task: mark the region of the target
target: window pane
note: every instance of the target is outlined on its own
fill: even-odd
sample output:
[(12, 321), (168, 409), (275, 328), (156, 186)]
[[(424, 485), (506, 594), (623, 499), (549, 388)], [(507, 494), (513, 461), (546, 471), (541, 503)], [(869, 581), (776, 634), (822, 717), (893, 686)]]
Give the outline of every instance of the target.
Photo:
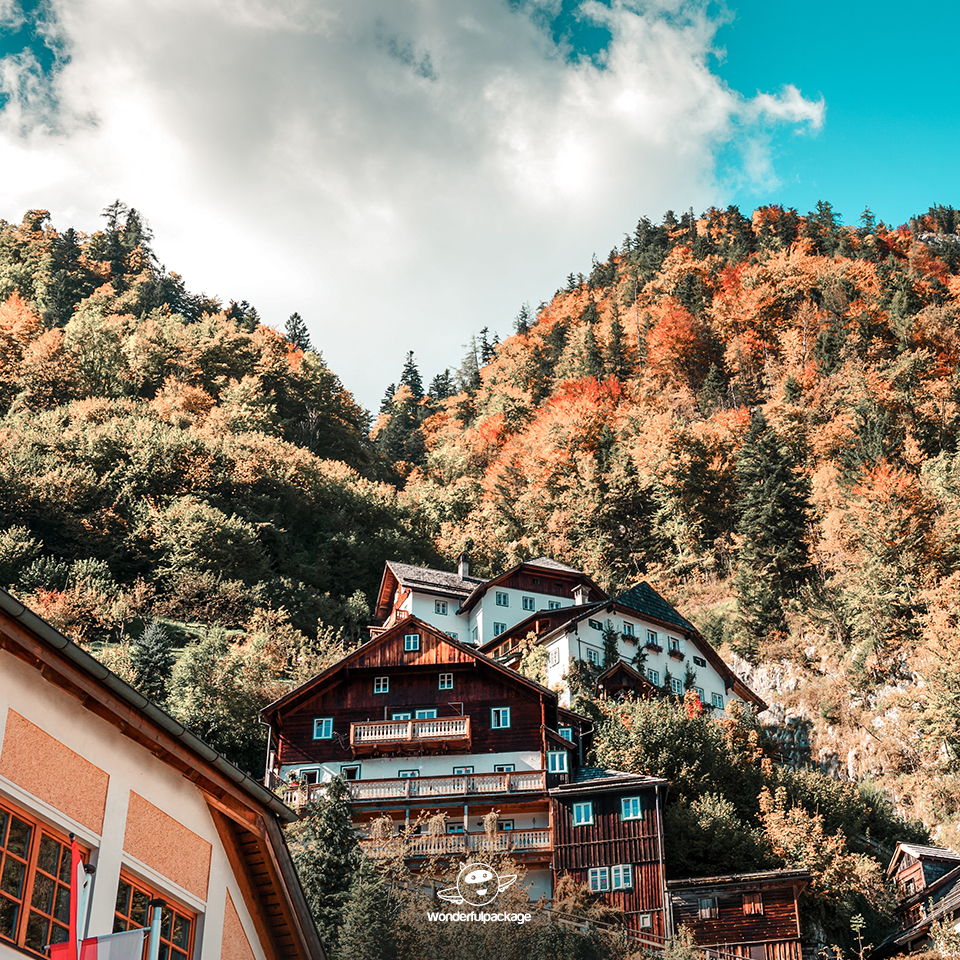
[(53, 915), (55, 919), (63, 923), (69, 923), (70, 891), (70, 887), (63, 885), (59, 885), (57, 890), (55, 910)]
[(173, 934), (172, 941), (175, 946), (186, 948), (188, 944), (189, 940), (190, 921), (180, 916), (176, 916), (174, 922)]
[(58, 843), (48, 836), (42, 834), (41, 838), (37, 864), (39, 868), (51, 876), (56, 877), (58, 873), (60, 846)]
[(172, 915), (170, 910), (167, 906), (162, 909), (161, 935), (162, 939), (170, 940), (170, 934)]
[(115, 908), (116, 912), (125, 916), (129, 916), (129, 909), (131, 892), (131, 888), (129, 884), (121, 880), (118, 887), (117, 899)]
[(16, 903), (4, 897), (0, 897), (0, 935), (9, 939), (13, 939), (16, 926), (19, 915), (19, 905)]
[(23, 883), (25, 872), (25, 864), (7, 856), (3, 869), (2, 877), (0, 877), (0, 891), (8, 894), (20, 900), (23, 895)]
[(28, 824), (15, 817), (12, 817), (7, 845), (8, 851), (22, 858), (26, 858), (28, 848), (32, 833), (32, 827)]
[(38, 952), (42, 952), (44, 947), (49, 941), (48, 935), (49, 929), (49, 921), (45, 918), (38, 914), (31, 912), (28, 920), (25, 946)]
[(35, 875), (33, 893), (31, 900), (31, 905), (46, 914), (52, 913), (53, 899), (55, 884), (53, 879), (39, 873)]
[(131, 904), (131, 910), (129, 916), (135, 926), (147, 927), (148, 905), (149, 896), (146, 893), (135, 888), (132, 893)]

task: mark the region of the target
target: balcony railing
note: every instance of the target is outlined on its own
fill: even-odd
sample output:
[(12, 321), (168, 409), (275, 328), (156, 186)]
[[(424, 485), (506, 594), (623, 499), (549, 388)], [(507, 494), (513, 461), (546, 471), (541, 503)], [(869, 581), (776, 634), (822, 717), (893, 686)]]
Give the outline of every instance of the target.
[[(534, 792), (541, 792), (546, 789), (545, 770), (434, 777), (419, 777), (349, 781), (351, 802), (402, 801), (457, 796), (477, 796)], [(295, 807), (301, 807), (309, 800), (318, 800), (325, 788), (325, 783), (287, 787), (281, 796), (284, 802)]]
[(383, 751), (395, 746), (424, 746), (444, 744), (469, 746), (471, 739), (470, 717), (455, 717), (414, 720), (350, 723), (350, 743), (354, 754)]
[(361, 846), (368, 856), (379, 858), (396, 856), (401, 854), (407, 857), (428, 857), (479, 853), (513, 853), (548, 851), (552, 850), (552, 831), (548, 828), (529, 830), (501, 831), (492, 837), (485, 834), (460, 834), (420, 835), (407, 838), (395, 837), (361, 839)]

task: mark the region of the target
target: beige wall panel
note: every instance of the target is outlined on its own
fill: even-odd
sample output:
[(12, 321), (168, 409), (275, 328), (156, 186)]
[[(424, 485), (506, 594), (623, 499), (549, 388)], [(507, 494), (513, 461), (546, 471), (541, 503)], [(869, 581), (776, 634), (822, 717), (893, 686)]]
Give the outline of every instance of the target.
[(257, 960), (256, 956), (243, 929), (241, 921), (231, 896), (229, 890), (226, 893), (226, 899), (221, 954), (221, 960)]
[(98, 834), (102, 834), (109, 775), (105, 772), (11, 709), (7, 713), (2, 747), (0, 751), (0, 775), (6, 778)]
[(196, 896), (205, 901), (208, 893), (212, 845), (201, 837), (133, 791), (130, 791), (123, 850)]

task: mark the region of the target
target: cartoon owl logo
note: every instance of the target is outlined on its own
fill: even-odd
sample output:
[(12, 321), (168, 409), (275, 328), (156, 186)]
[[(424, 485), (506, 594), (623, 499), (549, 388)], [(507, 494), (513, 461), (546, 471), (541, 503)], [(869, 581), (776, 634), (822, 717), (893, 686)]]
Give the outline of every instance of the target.
[(494, 869), (487, 864), (478, 862), (473, 862), (462, 866), (457, 879), (457, 885), (438, 892), (437, 896), (456, 904), (466, 903), (475, 906), (484, 906), (492, 902), (498, 894), (515, 882), (517, 875), (499, 876)]

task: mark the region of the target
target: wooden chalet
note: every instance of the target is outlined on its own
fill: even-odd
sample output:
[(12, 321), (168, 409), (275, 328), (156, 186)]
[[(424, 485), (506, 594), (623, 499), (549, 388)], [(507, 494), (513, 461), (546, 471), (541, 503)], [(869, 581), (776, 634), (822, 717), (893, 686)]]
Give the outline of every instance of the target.
[(899, 842), (886, 872), (896, 885), (899, 897), (897, 909), (898, 930), (872, 952), (872, 956), (878, 958), (925, 949), (931, 947), (930, 926), (937, 921), (955, 921), (960, 915), (960, 856), (948, 849)]
[(623, 660), (619, 660), (598, 676), (596, 683), (597, 692), (600, 699), (621, 699), (628, 697), (639, 699), (646, 699), (657, 696), (660, 691), (641, 673)]
[(673, 935), (670, 913), (666, 908), (662, 814), (668, 783), (661, 779), (584, 767), (549, 792), (554, 833), (554, 868), (557, 875), (568, 874), (624, 913), (629, 927), (646, 939), (649, 945), (661, 945)]
[(671, 881), (667, 883), (675, 926), (684, 925), (691, 931), (699, 948), (718, 960), (736, 957), (746, 960), (802, 960), (802, 939), (797, 899), (809, 880), (809, 873), (801, 870), (779, 870), (719, 877), (694, 878)]
[(161, 955), (171, 960), (325, 960), (325, 955), (280, 829), (297, 815), (260, 783), (247, 776), (5, 591), (0, 590), (0, 923), (0, 957), (47, 956), (46, 945), (67, 940), (70, 834), (75, 835), (93, 875), (88, 914), (80, 920), (80, 934), (93, 937), (146, 924), (146, 901), (157, 896), (166, 902)]

